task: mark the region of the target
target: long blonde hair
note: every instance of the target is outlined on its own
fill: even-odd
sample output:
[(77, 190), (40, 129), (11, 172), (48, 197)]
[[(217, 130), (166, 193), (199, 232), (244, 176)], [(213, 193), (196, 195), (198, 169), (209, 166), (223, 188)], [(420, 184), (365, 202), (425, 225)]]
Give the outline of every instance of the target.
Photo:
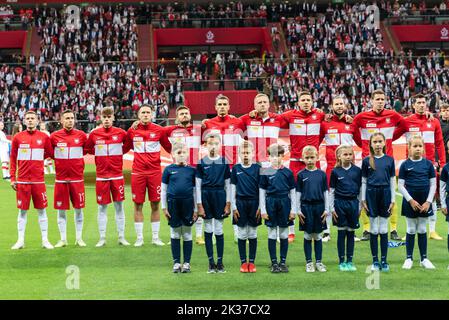
[(380, 132), (376, 132), (371, 135), (369, 142), (370, 155), (369, 162), (370, 165), (373, 170), (376, 170), (375, 166), (374, 155), (374, 150), (372, 147), (372, 142), (373, 138), (377, 136), (381, 136), (383, 139), (385, 143), (384, 147), (383, 148), (383, 152), (385, 155), (386, 151), (386, 139), (384, 134)]
[[(351, 150), (351, 151), (353, 154), (354, 157), (354, 152), (352, 146), (348, 145), (340, 145), (336, 150), (336, 159), (337, 161), (335, 167), (342, 167), (342, 162), (340, 158), (341, 152), (342, 154), (344, 150)], [(353, 156), (351, 163), (354, 164), (354, 158)]]

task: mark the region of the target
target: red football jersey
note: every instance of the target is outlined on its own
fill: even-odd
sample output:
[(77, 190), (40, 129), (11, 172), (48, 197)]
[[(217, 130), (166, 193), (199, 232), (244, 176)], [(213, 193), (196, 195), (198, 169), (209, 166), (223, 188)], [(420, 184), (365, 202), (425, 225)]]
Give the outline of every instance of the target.
[(392, 144), (395, 127), (401, 125), (401, 121), (403, 121), (403, 117), (395, 111), (383, 109), (380, 113), (376, 113), (373, 111), (368, 111), (360, 113), (355, 116), (353, 121), (354, 131), (354, 140), (362, 149), (362, 157), (365, 158), (370, 154), (369, 149), (369, 140), (372, 134), (376, 132), (380, 132), (384, 134), (386, 139), (386, 154), (393, 157), (393, 149)]
[(160, 155), (161, 145), (166, 151), (170, 149), (170, 143), (166, 135), (164, 128), (155, 124), (151, 123), (146, 125), (140, 124), (138, 125), (137, 129), (130, 128), (127, 133), (127, 142), (131, 145), (128, 147), (134, 150), (134, 158), (132, 168), (132, 174), (146, 175), (151, 174), (152, 171), (160, 171), (160, 162), (161, 164)]
[(85, 146), (86, 153), (87, 152), (95, 155), (96, 170), (97, 180), (104, 180), (119, 179), (123, 178), (123, 155), (129, 151), (129, 143), (125, 143), (127, 138), (127, 133), (123, 129), (115, 127), (106, 128), (102, 127), (92, 131), (88, 136)]
[(211, 119), (208, 119), (205, 123), (205, 127), (202, 134), (202, 141), (204, 141), (205, 136), (209, 133), (216, 133), (221, 135), (222, 145), (222, 152), (221, 156), (225, 157), (228, 163), (232, 165), (238, 163), (238, 148), (240, 144), (243, 139), (243, 130), (242, 121), (237, 118), (233, 118), (228, 115), (223, 117), (217, 116)]
[(423, 137), (425, 148), (425, 157), (435, 165), (437, 165), (435, 158), (435, 151), (438, 151), (439, 166), (443, 167), (446, 161), (446, 157), (441, 126), (439, 121), (436, 117), (432, 120), (428, 119), (426, 115), (413, 114), (411, 116), (404, 118), (400, 125), (394, 130), (393, 140), (400, 138), (405, 133), (407, 142), (413, 135), (417, 134)]
[(326, 144), (326, 159), (328, 168), (333, 168), (336, 163), (336, 156), (335, 152), (338, 146), (343, 145), (353, 145), (353, 132), (354, 130), (351, 124), (347, 123), (344, 115), (342, 119), (338, 118), (335, 114), (330, 122), (322, 121), (321, 127), (320, 140), (324, 140)]
[(63, 181), (83, 181), (84, 165), (84, 146), (88, 136), (82, 131), (77, 129), (73, 129), (69, 131), (62, 129), (52, 133), (50, 137), (52, 145), (54, 149), (55, 168), (56, 174), (56, 182)]
[(200, 158), (201, 136), (201, 126), (189, 124), (186, 128), (181, 125), (174, 125), (165, 127), (166, 134), (170, 142), (169, 150), (166, 151), (171, 153), (172, 145), (177, 142), (181, 142), (185, 144), (189, 150), (189, 155), (188, 164), (192, 166), (196, 166)]
[(324, 113), (313, 109), (311, 112), (307, 113), (301, 110), (290, 110), (280, 115), (285, 121), (283, 124), (283, 128), (288, 128), (289, 130), (291, 149), (291, 160), (298, 160), (302, 158), (302, 151), (305, 146), (310, 145), (314, 146), (318, 150), (321, 142), (320, 137), (320, 130), (321, 124), (325, 117)]
[[(53, 151), (50, 139), (46, 134), (38, 130), (30, 131), (26, 130), (15, 135), (12, 140), (10, 158), (10, 172), (11, 182), (24, 183), (44, 183), (44, 159), (53, 156)], [(16, 171), (18, 171), (17, 178), (16, 177)]]
[(268, 161), (268, 156), (267, 151), (269, 146), (274, 143), (277, 143), (279, 137), (280, 129), (284, 122), (283, 118), (279, 115), (274, 113), (269, 113), (267, 118), (263, 119), (259, 117), (252, 118), (247, 114), (240, 117), (243, 126), (243, 130), (246, 138), (253, 143), (255, 150), (254, 149), (255, 157), (255, 161), (260, 162)]

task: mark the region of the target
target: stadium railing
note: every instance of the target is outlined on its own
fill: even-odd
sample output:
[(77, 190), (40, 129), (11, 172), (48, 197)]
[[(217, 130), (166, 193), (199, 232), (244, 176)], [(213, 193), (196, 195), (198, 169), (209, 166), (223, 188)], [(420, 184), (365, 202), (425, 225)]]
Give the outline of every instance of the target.
[(152, 20), (153, 26), (159, 28), (221, 28), (244, 27), (263, 27), (267, 26), (267, 19), (258, 17), (249, 17), (245, 18), (190, 18), (186, 20), (177, 19), (172, 21), (165, 19), (156, 19)]
[(434, 14), (430, 15), (408, 15), (404, 16), (394, 17), (391, 16), (386, 19), (388, 23), (392, 25), (403, 24), (444, 24), (449, 22), (449, 14), (444, 14), (437, 15)]

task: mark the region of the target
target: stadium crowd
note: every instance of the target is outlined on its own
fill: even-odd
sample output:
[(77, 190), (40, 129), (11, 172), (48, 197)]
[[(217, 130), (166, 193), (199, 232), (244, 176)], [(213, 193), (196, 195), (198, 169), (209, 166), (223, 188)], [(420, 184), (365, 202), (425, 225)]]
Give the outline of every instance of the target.
[[(233, 81), (234, 89), (257, 89), (268, 94), (278, 113), (295, 107), (299, 89), (309, 89), (312, 93), (316, 106), (328, 110), (332, 95), (345, 94), (351, 103), (350, 113), (355, 114), (369, 108), (369, 96), (377, 88), (383, 88), (387, 95), (387, 106), (403, 113), (411, 112), (411, 95), (420, 92), (439, 99), (447, 100), (449, 75), (444, 65), (444, 52), (431, 51), (425, 56), (417, 57), (411, 50), (397, 55), (383, 47), (381, 30), (367, 28), (363, 23), (367, 18), (365, 10), (368, 3), (318, 6), (313, 2), (286, 2), (244, 6), (241, 2), (231, 2), (225, 5), (194, 5), (170, 4), (165, 7), (146, 4), (145, 6), (106, 6), (90, 5), (82, 9), (81, 29), (77, 31), (64, 24), (66, 16), (54, 7), (38, 7), (33, 11), (34, 23), (42, 39), (40, 57), (30, 55), (28, 66), (1, 65), (0, 70), (0, 116), (5, 123), (21, 120), (26, 110), (35, 109), (44, 121), (59, 120), (59, 113), (68, 107), (76, 111), (79, 120), (88, 120), (90, 128), (99, 117), (99, 112), (104, 106), (115, 105), (117, 119), (135, 118), (138, 107), (145, 103), (156, 105), (156, 118), (168, 117), (169, 108), (182, 104), (184, 100), (182, 93), (183, 89), (206, 90), (211, 81), (218, 81), (220, 91), (225, 88), (225, 81)], [(265, 16), (270, 21), (281, 21), (289, 53), (276, 59), (272, 52), (266, 52), (261, 59), (244, 59), (235, 52), (223, 54), (202, 52), (182, 54), (179, 58), (175, 77), (168, 77), (164, 61), (160, 62), (156, 69), (140, 67), (137, 62), (137, 22), (146, 17), (176, 21), (185, 13), (192, 19), (204, 14), (208, 17), (232, 17), (236, 14), (247, 17)], [(407, 12), (418, 6), (421, 11), (427, 8), (424, 2), (417, 3), (408, 2), (398, 7), (398, 2), (380, 1), (380, 9), (395, 16), (397, 10)], [(274, 35), (279, 34), (277, 29), (272, 31)], [(436, 103), (430, 103), (434, 111)]]

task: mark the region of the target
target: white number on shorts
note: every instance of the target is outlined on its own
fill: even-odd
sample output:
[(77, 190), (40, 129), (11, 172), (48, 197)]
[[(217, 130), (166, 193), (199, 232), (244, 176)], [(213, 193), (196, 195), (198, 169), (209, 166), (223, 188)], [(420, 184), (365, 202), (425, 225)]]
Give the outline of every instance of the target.
[(160, 196), (161, 192), (161, 186), (157, 186), (157, 194), (159, 194)]
[(83, 193), (79, 193), (80, 203), (84, 203), (85, 198), (85, 194)]
[(124, 193), (124, 187), (125, 186), (121, 185), (119, 187), (119, 193), (123, 195)]
[(41, 192), (42, 198), (44, 202), (47, 201), (47, 197), (46, 192), (42, 192), (42, 194)]

